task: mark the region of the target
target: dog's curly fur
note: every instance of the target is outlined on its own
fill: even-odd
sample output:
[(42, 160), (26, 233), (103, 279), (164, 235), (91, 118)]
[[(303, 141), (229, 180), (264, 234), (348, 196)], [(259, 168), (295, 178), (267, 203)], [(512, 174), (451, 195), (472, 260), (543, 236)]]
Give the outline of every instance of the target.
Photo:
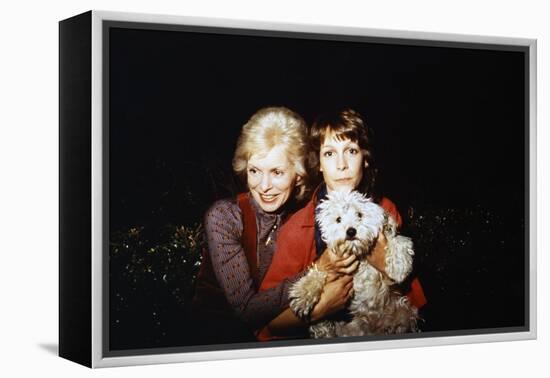
[[(319, 224), (323, 240), (331, 251), (340, 256), (347, 252), (355, 253), (360, 263), (353, 279), (354, 296), (348, 308), (353, 318), (350, 322), (326, 320), (310, 325), (310, 335), (315, 338), (413, 332), (417, 331), (418, 310), (410, 304), (409, 300), (395, 289), (395, 284), (403, 281), (411, 272), (414, 252), (411, 239), (397, 234), (395, 220), (379, 206), (363, 195), (355, 191), (350, 193), (332, 193), (318, 205), (316, 218)], [(290, 307), (296, 315), (307, 320), (320, 297), (328, 274), (313, 266), (305, 276), (293, 285), (290, 291)], [(385, 261), (386, 277), (371, 265), (366, 258), (374, 245), (381, 230), (387, 241)]]

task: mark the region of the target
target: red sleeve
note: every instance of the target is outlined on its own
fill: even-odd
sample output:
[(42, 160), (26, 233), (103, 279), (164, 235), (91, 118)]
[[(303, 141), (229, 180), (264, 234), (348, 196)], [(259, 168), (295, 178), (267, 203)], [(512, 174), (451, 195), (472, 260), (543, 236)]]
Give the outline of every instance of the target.
[(379, 205), (389, 214), (395, 219), (395, 220), (399, 229), (402, 225), (402, 218), (394, 202), (389, 199), (385, 197), (383, 197), (380, 202)]
[(411, 285), (411, 289), (407, 296), (412, 305), (419, 309), (424, 306), (427, 302), (424, 292), (419, 280), (415, 277), (412, 282)]
[[(427, 302), (422, 286), (419, 280), (416, 276), (412, 281), (410, 290), (407, 296), (412, 305), (419, 309), (424, 306)], [(380, 202), (380, 206), (389, 214), (396, 220), (397, 226), (399, 229), (402, 225), (402, 218), (394, 202), (387, 198), (383, 197)]]

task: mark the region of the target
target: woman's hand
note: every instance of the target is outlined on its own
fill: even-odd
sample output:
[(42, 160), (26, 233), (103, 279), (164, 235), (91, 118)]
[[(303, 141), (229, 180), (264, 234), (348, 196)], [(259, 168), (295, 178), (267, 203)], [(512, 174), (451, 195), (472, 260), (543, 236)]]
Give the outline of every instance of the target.
[[(353, 277), (349, 275), (339, 276), (335, 274), (329, 274), (322, 292), (320, 299), (313, 309), (310, 316), (310, 321), (318, 321), (336, 312), (345, 308), (348, 302), (353, 297)], [(305, 325), (303, 321), (295, 315), (289, 307), (267, 325), (269, 332), (272, 336), (293, 336), (302, 331)]]
[(367, 257), (367, 262), (386, 276), (385, 267), (386, 250), (387, 243), (386, 239), (383, 233), (384, 232), (380, 232), (378, 236), (377, 241), (371, 252)]
[[(317, 261), (317, 268), (328, 273), (327, 280), (324, 287), (323, 292), (319, 301), (312, 311), (311, 316), (311, 321), (317, 321), (345, 308), (348, 302), (353, 297), (353, 277), (351, 274), (357, 269), (359, 262), (354, 254), (345, 254), (340, 257), (326, 249)], [(367, 261), (380, 272), (385, 275), (385, 262), (387, 241), (382, 231), (378, 236), (376, 243), (372, 251), (367, 257)]]
[(353, 276), (347, 275), (340, 276), (333, 274), (329, 274), (319, 301), (312, 311), (311, 316), (311, 321), (317, 321), (345, 308), (348, 302), (353, 297)]
[(345, 308), (348, 302), (353, 297), (353, 276), (347, 275), (340, 276), (333, 274), (329, 274), (319, 301), (311, 312), (311, 321), (317, 321)]
[(317, 261), (317, 268), (322, 271), (327, 273), (331, 273), (347, 275), (352, 274), (357, 268), (359, 264), (355, 255), (346, 253), (340, 257), (335, 254), (328, 249), (326, 249)]

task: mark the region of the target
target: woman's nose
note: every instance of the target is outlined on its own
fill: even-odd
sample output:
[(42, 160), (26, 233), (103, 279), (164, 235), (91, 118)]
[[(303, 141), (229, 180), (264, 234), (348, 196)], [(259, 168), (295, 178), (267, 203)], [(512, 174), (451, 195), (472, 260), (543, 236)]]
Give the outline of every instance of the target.
[(271, 179), (270, 175), (263, 175), (260, 184), (260, 189), (264, 192), (270, 189), (272, 185)]
[(345, 170), (347, 167), (347, 161), (344, 155), (338, 154), (337, 163), (337, 168), (340, 170)]

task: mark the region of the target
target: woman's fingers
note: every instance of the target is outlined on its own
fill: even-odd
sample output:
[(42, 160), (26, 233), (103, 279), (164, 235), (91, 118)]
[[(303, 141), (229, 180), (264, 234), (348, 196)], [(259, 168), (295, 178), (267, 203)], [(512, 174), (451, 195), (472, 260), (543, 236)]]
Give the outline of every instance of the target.
[(377, 241), (372, 251), (366, 258), (370, 265), (371, 265), (375, 268), (381, 272), (385, 274), (385, 262), (386, 254), (385, 250), (387, 245), (387, 241), (382, 231), (378, 237)]
[(347, 278), (349, 278), (342, 282), (344, 283), (344, 284), (342, 288), (341, 304), (342, 308), (344, 308), (352, 297), (353, 297), (354, 292), (353, 287), (353, 277), (351, 276), (343, 276)]
[(318, 320), (323, 318), (335, 312), (345, 308), (350, 299), (353, 295), (353, 276), (347, 275), (340, 275), (329, 273), (327, 276), (327, 281), (318, 304), (315, 306), (312, 318)]
[(349, 275), (353, 273), (358, 267), (359, 263), (357, 260), (350, 265), (344, 268), (340, 268), (338, 271), (339, 273)]
[(354, 272), (357, 268), (359, 264), (355, 255), (351, 254), (352, 255), (345, 255), (335, 264), (336, 270), (338, 273), (345, 274), (350, 274)]
[(337, 266), (335, 264), (338, 260), (339, 262), (339, 257), (331, 251), (329, 249), (325, 249), (325, 250), (317, 260), (317, 266), (319, 270), (326, 272), (335, 271), (337, 270)]
[(353, 282), (353, 280), (350, 281), (350, 282), (346, 284), (345, 289), (347, 291), (344, 299), (345, 303), (346, 306), (353, 297), (354, 293)]
[(342, 286), (345, 290), (349, 290), (349, 286), (353, 284), (353, 276), (349, 275), (344, 275), (340, 278), (342, 285)]
[(350, 254), (346, 253), (337, 261), (336, 261), (335, 265), (338, 267), (347, 267), (355, 261), (356, 261), (356, 257), (354, 254)]
[(331, 272), (341, 274), (350, 274), (354, 272), (357, 268), (359, 264), (355, 255), (351, 253), (346, 253), (341, 256), (336, 255), (335, 253), (328, 249), (326, 249), (321, 256), (317, 261), (317, 266), (319, 270), (330, 273)]

